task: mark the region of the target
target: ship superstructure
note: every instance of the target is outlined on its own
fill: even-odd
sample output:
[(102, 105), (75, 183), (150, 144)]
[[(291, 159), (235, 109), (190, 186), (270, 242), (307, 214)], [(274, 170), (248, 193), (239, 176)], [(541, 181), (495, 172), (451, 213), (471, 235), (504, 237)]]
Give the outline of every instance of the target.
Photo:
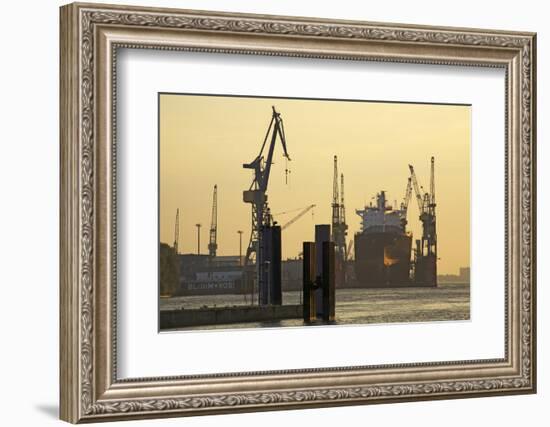
[(406, 220), (407, 208), (406, 204), (402, 204), (400, 209), (395, 209), (387, 204), (385, 191), (380, 191), (376, 196), (376, 204), (367, 206), (355, 212), (361, 217), (361, 230), (355, 236), (355, 274), (360, 285), (367, 287), (382, 287), (407, 286), (410, 282), (412, 236), (406, 229)]
[(386, 232), (391, 232), (396, 233), (405, 232), (404, 223), (404, 219), (406, 222), (406, 209), (394, 209), (386, 204), (386, 191), (382, 191), (376, 195), (376, 205), (365, 206), (363, 210), (356, 210), (357, 215), (361, 217), (361, 233)]

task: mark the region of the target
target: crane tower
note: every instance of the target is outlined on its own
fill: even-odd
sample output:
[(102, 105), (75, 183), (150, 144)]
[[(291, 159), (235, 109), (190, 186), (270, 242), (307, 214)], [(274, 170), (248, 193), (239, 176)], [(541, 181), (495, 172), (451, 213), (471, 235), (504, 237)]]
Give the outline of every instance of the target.
[(419, 184), (413, 166), (409, 164), (410, 176), (415, 193), (420, 213), (419, 218), (422, 225), (422, 238), (416, 241), (415, 258), (414, 269), (415, 281), (421, 284), (425, 284), (437, 286), (437, 237), (436, 228), (435, 173), (434, 158), (432, 155), (430, 167), (430, 188), (429, 192), (422, 193), (423, 189)]
[(211, 224), (209, 236), (209, 242), (208, 246), (209, 256), (212, 258), (216, 257), (216, 253), (218, 245), (217, 244), (217, 185), (214, 185), (213, 196), (212, 211), (211, 220)]
[(179, 247), (179, 208), (177, 208), (176, 214), (175, 225), (174, 238), (174, 242), (173, 246), (175, 254), (177, 255), (179, 250), (178, 245)]
[[(290, 162), (290, 158), (287, 151), (283, 120), (273, 105), (271, 119), (259, 153), (252, 162), (243, 164), (243, 168), (254, 170), (254, 177), (251, 186), (243, 192), (243, 201), (252, 205), (251, 234), (244, 261), (245, 273), (245, 280), (248, 280), (250, 268), (255, 261), (255, 278), (258, 288), (260, 301), (268, 285), (266, 281), (266, 264), (263, 253), (262, 234), (263, 228), (272, 226), (272, 217), (269, 210), (267, 192), (269, 180), (276, 142), (280, 140), (283, 150), (283, 156)], [(267, 154), (264, 159), (264, 150), (267, 145)], [(254, 293), (253, 282), (251, 288)], [(288, 168), (284, 171), (288, 174)]]
[(336, 280), (336, 286), (339, 287), (345, 283), (345, 261), (347, 257), (346, 254), (347, 249), (346, 246), (347, 225), (345, 221), (344, 188), (344, 182), (343, 173), (340, 177), (340, 187), (339, 189), (337, 156), (335, 154), (334, 159), (333, 192), (332, 209), (332, 240), (335, 244), (336, 258), (335, 257)]

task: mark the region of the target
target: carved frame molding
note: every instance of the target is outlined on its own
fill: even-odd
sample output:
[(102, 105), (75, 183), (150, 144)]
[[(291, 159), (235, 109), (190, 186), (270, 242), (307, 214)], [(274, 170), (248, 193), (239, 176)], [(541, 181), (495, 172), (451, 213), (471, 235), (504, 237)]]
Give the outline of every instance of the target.
[[(200, 414), (461, 397), (508, 393), (532, 393), (536, 390), (535, 289), (535, 195), (535, 34), (313, 19), (84, 4), (72, 4), (61, 8), (61, 84), (60, 88), (61, 182), (61, 344), (61, 419), (74, 422)], [(504, 359), (450, 362), (373, 367), (355, 367), (166, 378), (148, 378), (126, 381), (116, 378), (116, 240), (116, 188), (113, 177), (116, 170), (116, 153), (113, 148), (116, 128), (116, 50), (121, 47), (293, 56), (338, 59), (503, 67), (507, 74), (507, 168), (507, 231), (506, 338)], [(299, 386), (284, 386), (289, 379)]]

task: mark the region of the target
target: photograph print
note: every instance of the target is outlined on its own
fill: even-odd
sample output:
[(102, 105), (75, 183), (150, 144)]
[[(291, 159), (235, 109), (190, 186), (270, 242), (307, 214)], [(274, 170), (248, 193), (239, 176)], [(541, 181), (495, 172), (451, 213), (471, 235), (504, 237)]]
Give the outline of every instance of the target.
[(306, 99), (207, 94), (159, 93), (159, 327), (160, 331), (352, 325), (470, 320), (470, 167), (471, 105), (356, 100)]

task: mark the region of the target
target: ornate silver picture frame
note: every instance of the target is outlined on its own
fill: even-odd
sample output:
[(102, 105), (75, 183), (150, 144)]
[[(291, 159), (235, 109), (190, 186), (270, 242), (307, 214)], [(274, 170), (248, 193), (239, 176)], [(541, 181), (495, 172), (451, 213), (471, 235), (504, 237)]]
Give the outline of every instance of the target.
[[(536, 392), (536, 112), (536, 35), (532, 33), (299, 18), (76, 3), (61, 7), (60, 67), (61, 211), (60, 226), (60, 418), (71, 423), (299, 408), (530, 393)], [(117, 213), (116, 198), (117, 54), (120, 49), (140, 49), (307, 58), (455, 66), (490, 67), (504, 70), (505, 127), (502, 145), (505, 161), (503, 181), (505, 186), (504, 235), (504, 337), (502, 358), (352, 366), (318, 367), (231, 373), (224, 372), (167, 377), (119, 378), (117, 347), (120, 343), (117, 327)]]

